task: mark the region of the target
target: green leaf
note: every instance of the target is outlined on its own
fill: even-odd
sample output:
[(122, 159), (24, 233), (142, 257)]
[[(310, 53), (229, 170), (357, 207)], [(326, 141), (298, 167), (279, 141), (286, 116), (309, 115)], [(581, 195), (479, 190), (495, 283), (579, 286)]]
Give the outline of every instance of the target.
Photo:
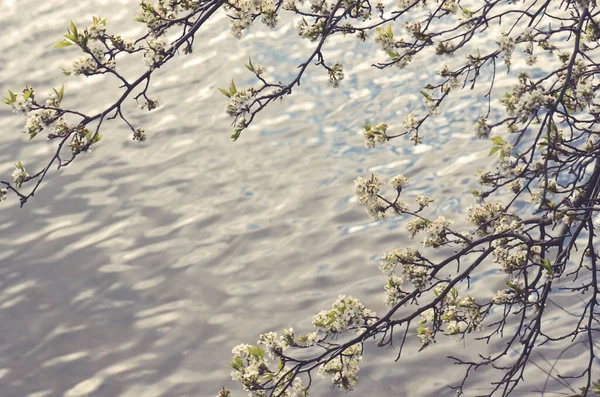
[(24, 168), (21, 162), (22, 161), (18, 161), (15, 165), (17, 168), (24, 171)]
[(233, 95), (237, 93), (237, 90), (233, 80), (232, 78), (230, 85), (230, 88), (229, 88), (231, 95)]
[(235, 130), (234, 134), (233, 134), (230, 136), (233, 141), (236, 141), (239, 137), (241, 133), (242, 130), (241, 129), (239, 130)]
[(77, 38), (78, 34), (77, 29), (75, 24), (71, 21), (70, 26), (70, 30), (69, 28), (70, 33), (73, 33)]
[(250, 346), (249, 348), (248, 346), (248, 351), (250, 354), (258, 359), (263, 359), (265, 355), (265, 353), (263, 349), (257, 346)]
[(61, 67), (61, 69), (63, 73), (64, 74), (68, 76), (71, 75), (72, 72), (67, 69)]
[(54, 90), (57, 95), (58, 101), (60, 105), (60, 101), (61, 103), (64, 95), (64, 84), (60, 87), (62, 88), (58, 91), (57, 92), (55, 88)]
[(24, 93), (23, 97), (24, 97), (25, 100), (29, 99), (33, 93), (33, 90), (31, 89), (27, 89)]
[(9, 96), (4, 98), (4, 103), (9, 105), (15, 102), (15, 101), (17, 97), (11, 90), (8, 90)]
[(280, 371), (284, 366), (284, 364), (282, 360), (280, 359), (278, 362), (277, 366)]
[(488, 156), (488, 157), (491, 156), (499, 150), (500, 150), (500, 146), (493, 146), (491, 150)]
[(423, 90), (421, 90), (422, 95), (426, 98), (426, 99), (431, 100), (432, 96), (431, 98), (431, 95)]
[(512, 282), (508, 280), (505, 280), (505, 284), (510, 288), (515, 291), (518, 292), (520, 291), (520, 289), (519, 285)]
[(253, 65), (250, 57), (249, 56), (249, 61), (247, 65), (245, 65), (247, 69), (253, 72), (255, 71), (255, 69)]
[(222, 94), (223, 93), (226, 96), (230, 98), (231, 96), (231, 95), (227, 90), (220, 88), (218, 88)]
[(543, 259), (541, 265), (548, 273), (553, 273), (553, 270), (551, 262), (547, 259)]
[(244, 366), (244, 364), (243, 360), (239, 357), (235, 357), (233, 362), (230, 362), (229, 365), (234, 369), (238, 371), (239, 371), (243, 370)]
[(500, 145), (504, 144), (505, 141), (500, 137), (493, 137), (489, 139), (493, 142), (495, 143), (493, 144)]
[(73, 42), (77, 42), (77, 36), (73, 34), (65, 34), (64, 37)]
[(65, 39), (63, 39), (54, 45), (53, 48), (57, 49), (66, 47), (70, 46), (74, 44), (71, 40)]

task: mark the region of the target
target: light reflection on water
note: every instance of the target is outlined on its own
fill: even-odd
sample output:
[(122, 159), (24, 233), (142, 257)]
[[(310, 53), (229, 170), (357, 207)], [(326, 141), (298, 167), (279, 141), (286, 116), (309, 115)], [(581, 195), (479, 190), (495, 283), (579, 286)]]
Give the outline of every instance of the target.
[[(433, 120), (419, 148), (402, 141), (371, 151), (364, 149), (359, 133), (362, 122), (388, 120), (399, 127), (404, 114), (421, 106), (418, 92), (406, 92), (407, 84), (424, 83), (429, 74), (413, 70), (378, 71), (368, 67), (374, 60), (368, 46), (348, 39), (331, 44), (326, 55), (347, 65), (346, 80), (337, 92), (326, 86), (320, 72), (308, 74), (304, 84), (289, 98), (265, 111), (240, 141), (232, 144), (223, 98), (216, 88), (227, 85), (231, 76), (239, 83), (252, 83), (242, 65), (250, 55), (281, 79), (290, 78), (294, 67), (312, 46), (296, 38), (293, 22), (284, 22), (274, 33), (257, 29), (239, 42), (223, 32), (207, 40), (197, 40), (193, 55), (179, 58), (159, 72), (151, 92), (164, 105), (150, 115), (130, 108), (132, 120), (148, 131), (148, 142), (134, 145), (124, 127), (115, 122), (105, 127), (105, 139), (90, 156), (81, 156), (73, 166), (51, 175), (33, 201), (19, 211), (15, 202), (4, 203), (0, 218), (0, 395), (9, 397), (88, 396), (213, 396), (223, 383), (230, 384), (227, 364), (233, 344), (255, 341), (260, 332), (292, 326), (299, 332), (309, 330), (310, 316), (329, 304), (338, 293), (353, 294), (375, 310), (383, 312), (382, 285), (375, 254), (412, 243), (403, 232), (401, 219), (372, 223), (352, 197), (351, 184), (356, 175), (403, 173), (411, 177), (411, 194), (424, 193), (441, 197), (432, 213), (455, 215), (474, 200), (468, 195), (488, 146), (472, 138), (471, 127), (481, 108), (487, 106), (469, 93), (457, 97), (444, 115)], [(28, 83), (42, 94), (65, 81), (65, 105), (81, 109), (99, 109), (115, 96), (102, 79), (65, 78), (58, 68), (79, 55), (74, 50), (50, 51), (70, 19), (85, 25), (92, 15), (108, 16), (110, 32), (130, 33), (137, 2), (103, 0), (95, 2), (4, 0), (0, 49), (0, 89), (18, 89)], [(449, 366), (443, 373), (431, 366), (445, 349), (458, 347), (451, 339), (394, 365), (395, 354), (368, 347), (357, 395), (452, 395), (443, 386), (461, 371)], [(18, 158), (31, 169), (48, 157), (52, 146), (40, 139), (27, 144), (21, 131), (23, 120), (0, 107), (0, 172), (7, 176)], [(225, 16), (210, 26), (211, 34), (228, 30)], [(326, 382), (314, 394), (327, 393)]]

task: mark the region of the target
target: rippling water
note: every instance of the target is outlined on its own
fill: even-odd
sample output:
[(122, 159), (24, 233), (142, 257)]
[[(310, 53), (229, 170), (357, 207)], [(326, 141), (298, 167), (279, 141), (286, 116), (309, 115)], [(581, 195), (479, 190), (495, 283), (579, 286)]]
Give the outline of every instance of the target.
[[(382, 288), (385, 279), (376, 268), (379, 253), (411, 243), (395, 219), (373, 224), (352, 197), (351, 186), (356, 175), (403, 173), (411, 178), (410, 196), (423, 192), (440, 197), (433, 212), (453, 216), (460, 225), (460, 211), (469, 203), (476, 170), (485, 164), (489, 144), (475, 140), (470, 127), (485, 104), (472, 91), (458, 97), (429, 127), (419, 148), (400, 141), (367, 152), (358, 133), (364, 121), (385, 121), (398, 125), (407, 112), (421, 105), (417, 87), (430, 76), (419, 66), (402, 71), (379, 71), (368, 67), (376, 60), (368, 44), (336, 39), (327, 46), (327, 58), (347, 64), (346, 79), (337, 91), (326, 86), (322, 72), (307, 75), (305, 83), (283, 102), (260, 115), (259, 122), (236, 143), (232, 143), (222, 95), (215, 89), (234, 77), (238, 85), (251, 82), (243, 64), (249, 56), (283, 80), (313, 46), (297, 39), (292, 21), (285, 21), (274, 31), (254, 30), (239, 42), (230, 37), (224, 14), (203, 29), (192, 55), (179, 57), (157, 73), (151, 92), (163, 105), (149, 115), (130, 106), (130, 118), (148, 131), (149, 139), (140, 145), (131, 141), (127, 128), (115, 121), (104, 127), (104, 139), (91, 155), (80, 156), (74, 165), (50, 175), (33, 201), (20, 210), (15, 200), (3, 203), (0, 222), (0, 395), (10, 397), (105, 397), (213, 396), (222, 384), (230, 385), (228, 363), (233, 344), (255, 341), (260, 333), (293, 325), (298, 332), (310, 330), (310, 316), (331, 303), (338, 293), (350, 293), (378, 312), (384, 311)], [(116, 83), (99, 78), (64, 77), (58, 68), (79, 55), (74, 49), (52, 50), (70, 20), (85, 26), (94, 14), (108, 17), (109, 31), (133, 38), (143, 28), (131, 22), (138, 4), (132, 1), (3, 0), (0, 18), (0, 90), (17, 90), (29, 83), (41, 94), (65, 82), (65, 106), (92, 111), (100, 109), (114, 99)], [(453, 395), (443, 387), (461, 371), (449, 365), (440, 372), (438, 359), (450, 351), (466, 351), (451, 339), (393, 365), (395, 353), (368, 348), (356, 396), (428, 396)], [(25, 120), (4, 107), (0, 109), (0, 173), (8, 177), (17, 158), (31, 171), (48, 159), (53, 147), (41, 138), (29, 143), (20, 131)], [(335, 395), (323, 380), (313, 395)]]

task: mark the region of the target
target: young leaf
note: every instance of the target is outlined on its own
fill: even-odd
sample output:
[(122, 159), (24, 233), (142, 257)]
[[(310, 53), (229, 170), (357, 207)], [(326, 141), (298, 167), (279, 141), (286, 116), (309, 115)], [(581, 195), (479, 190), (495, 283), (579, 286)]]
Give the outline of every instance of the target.
[(73, 42), (67, 39), (63, 39), (54, 45), (53, 48), (57, 49), (66, 47), (70, 46), (74, 44)]
[(222, 94), (223, 93), (226, 96), (230, 98), (231, 96), (231, 95), (227, 90), (220, 88), (218, 88)]
[(69, 28), (70, 33), (74, 34), (76, 38), (78, 35), (77, 29), (75, 24), (71, 21), (70, 26), (70, 30)]
[(64, 83), (61, 87), (60, 91), (57, 92), (58, 102), (60, 103), (62, 101), (64, 94)]
[(499, 150), (500, 150), (501, 147), (499, 146), (493, 146), (491, 150), (488, 156), (488, 157), (491, 156)]
[(489, 139), (493, 142), (494, 142), (495, 145), (500, 145), (504, 144), (504, 140), (500, 137), (493, 137)]
[(231, 95), (233, 95), (237, 93), (237, 90), (233, 80), (232, 78), (230, 85), (230, 91)]

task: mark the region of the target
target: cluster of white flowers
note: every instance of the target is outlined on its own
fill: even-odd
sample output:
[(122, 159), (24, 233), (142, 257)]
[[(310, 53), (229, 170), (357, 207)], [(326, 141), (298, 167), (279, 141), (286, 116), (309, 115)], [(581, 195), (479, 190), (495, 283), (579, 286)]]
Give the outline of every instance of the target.
[(31, 140), (34, 137), (46, 127), (52, 124), (56, 117), (56, 112), (52, 110), (44, 109), (35, 109), (37, 110), (30, 111), (27, 118), (25, 128), (25, 133), (29, 134)]
[(412, 112), (406, 116), (403, 121), (403, 128), (404, 128), (406, 132), (412, 132), (416, 130), (419, 121), (414, 115)]
[[(367, 207), (367, 211), (372, 218), (376, 220), (384, 219), (386, 216), (386, 210), (391, 209), (398, 214), (403, 213), (409, 209), (409, 205), (404, 201), (396, 199), (393, 203), (388, 202), (379, 196), (379, 192), (384, 185), (377, 176), (372, 175), (370, 179), (359, 177), (354, 181), (354, 193), (358, 200)], [(406, 184), (407, 178), (402, 175), (398, 175), (389, 179), (388, 184), (391, 188), (395, 189), (398, 195)]]
[(199, 0), (186, 0), (182, 1), (160, 0), (155, 4), (150, 1), (142, 0), (136, 16), (136, 20), (146, 24), (149, 30), (153, 31), (159, 28), (164, 24), (177, 19), (179, 13), (185, 10), (193, 11), (199, 7)]
[(376, 34), (374, 38), (375, 43), (379, 45), (382, 50), (387, 53), (393, 52), (397, 48), (397, 43), (394, 39), (393, 33), (390, 25), (388, 25), (386, 29), (381, 27), (376, 28)]
[(447, 219), (443, 216), (439, 216), (436, 220), (428, 223), (424, 230), (425, 238), (422, 244), (427, 247), (438, 247), (442, 245), (447, 242), (446, 233), (446, 229), (454, 222)]
[(229, 101), (226, 105), (226, 112), (229, 116), (234, 117), (240, 116), (244, 117), (250, 112), (250, 108), (252, 103), (252, 98), (254, 97), (255, 93), (254, 89), (252, 87), (237, 91), (229, 97)]
[(428, 223), (427, 220), (419, 218), (413, 218), (406, 222), (405, 226), (411, 238), (414, 238), (415, 235), (421, 231), (426, 227)]
[(146, 41), (148, 46), (144, 52), (144, 60), (147, 66), (151, 69), (157, 68), (167, 55), (170, 47), (168, 41), (165, 37), (159, 37), (149, 36)]
[(384, 274), (388, 276), (392, 276), (397, 266), (400, 265), (404, 266), (407, 265), (412, 265), (416, 263), (421, 263), (421, 260), (419, 252), (409, 247), (402, 249), (394, 249), (382, 255), (381, 261), (379, 263), (379, 268)]
[(93, 17), (93, 23), (86, 28), (83, 33), (86, 37), (97, 40), (106, 33), (106, 19), (99, 18), (97, 17)]
[(406, 22), (405, 22), (404, 26), (407, 31), (412, 34), (412, 36), (416, 38), (420, 38), (421, 32), (421, 25), (420, 21), (408, 21)]
[(270, 28), (274, 28), (277, 24), (277, 20), (276, 7), (274, 0), (263, 0), (260, 7), (261, 15), (261, 22)]
[(339, 87), (339, 82), (343, 80), (344, 79), (344, 75), (343, 66), (341, 63), (337, 62), (328, 71), (328, 84), (335, 88)]
[(385, 123), (380, 123), (374, 126), (369, 123), (363, 125), (363, 134), (365, 141), (365, 147), (370, 148), (386, 143), (388, 139), (387, 134), (388, 125)]
[(300, 342), (304, 343), (304, 346), (308, 347), (316, 345), (321, 339), (320, 335), (318, 330), (307, 333), (306, 335), (300, 336), (296, 339)]
[(373, 175), (370, 179), (368, 179), (358, 176), (354, 182), (353, 189), (354, 193), (359, 201), (364, 204), (377, 199), (377, 196), (380, 190), (383, 186), (383, 182), (381, 182), (377, 176)]
[(439, 114), (439, 107), (437, 102), (438, 102), (435, 98), (429, 95), (423, 97), (423, 102), (425, 106), (427, 111), (430, 115), (434, 116)]
[(415, 202), (419, 205), (420, 209), (422, 209), (426, 207), (431, 203), (435, 201), (432, 197), (429, 196), (424, 194), (420, 194), (420, 195), (416, 197)]
[(504, 209), (503, 205), (498, 202), (494, 203), (486, 202), (485, 203), (472, 205), (467, 210), (467, 220), (478, 227), (477, 232), (480, 236), (487, 236), (497, 227), (501, 220)]
[(392, 276), (388, 278), (388, 281), (384, 288), (385, 294), (385, 302), (388, 307), (393, 307), (407, 295), (402, 289), (403, 278), (396, 276)]
[(325, 20), (321, 19), (317, 20), (314, 24), (310, 24), (303, 18), (298, 22), (297, 27), (297, 32), (300, 37), (305, 38), (312, 42), (316, 41), (320, 36), (323, 32), (325, 28)]
[(46, 127), (53, 126), (52, 132), (48, 135), (53, 138), (53, 135), (64, 136), (68, 134), (69, 128), (63, 117), (58, 115), (58, 111), (51, 108), (59, 108), (64, 90), (64, 86), (60, 91), (54, 90), (56, 92), (49, 94), (45, 104), (46, 108), (35, 101), (35, 94), (33, 88), (26, 87), (21, 94), (17, 95), (9, 91), (10, 97), (6, 98), (5, 102), (13, 107), (14, 112), (27, 116), (25, 127), (23, 132), (28, 134), (31, 140)]
[(257, 343), (265, 346), (267, 352), (270, 358), (273, 359), (278, 358), (289, 347), (294, 344), (294, 333), (292, 327), (284, 331), (283, 335), (279, 336), (276, 332), (269, 332), (265, 334), (261, 334)]
[(505, 290), (501, 290), (497, 292), (491, 300), (492, 303), (497, 305), (501, 305), (505, 304), (510, 303), (513, 301), (514, 297), (514, 291), (506, 289)]
[(528, 252), (525, 250), (519, 251), (511, 250), (506, 248), (500, 247), (496, 247), (493, 253), (494, 258), (494, 262), (500, 265), (502, 271), (510, 274), (512, 272), (521, 268), (526, 264), (528, 257)]
[(548, 97), (544, 93), (543, 89), (536, 87), (536, 88), (523, 94), (520, 98), (516, 105), (517, 109), (516, 116), (523, 120), (528, 119), (531, 115), (535, 114), (544, 104), (548, 103)]
[(30, 94), (27, 89), (20, 94), (16, 96), (15, 100), (11, 102), (12, 110), (13, 108), (13, 113), (21, 114), (25, 114), (31, 110), (32, 104), (32, 91)]
[(460, 80), (456, 77), (450, 77), (444, 84), (442, 88), (443, 93), (444, 92), (448, 92), (461, 88), (462, 84)]
[(434, 341), (434, 336), (432, 331), (431, 328), (427, 327), (419, 327), (417, 330), (417, 336), (420, 341), (422, 346), (421, 349), (423, 349), (429, 345)]
[(326, 333), (337, 334), (345, 332), (351, 329), (357, 329), (360, 331), (361, 327), (367, 326), (373, 323), (376, 318), (376, 313), (367, 308), (357, 299), (351, 296), (339, 295), (337, 300), (332, 305), (332, 310), (323, 310), (313, 317), (313, 326), (323, 329)]
[(489, 138), (490, 128), (487, 123), (487, 119), (483, 117), (480, 117), (475, 124), (476, 137), (481, 138)]
[(105, 53), (106, 48), (99, 40), (90, 40), (87, 44), (87, 50), (89, 53), (80, 57), (73, 62), (71, 70), (68, 72), (77, 75), (83, 75), (88, 76), (102, 71), (103, 68), (110, 69), (115, 69), (115, 63), (114, 59), (110, 59)]
[[(483, 320), (480, 309), (472, 296), (467, 296), (461, 298), (456, 288), (452, 287), (445, 295), (439, 309), (439, 320), (447, 326), (445, 332), (448, 336), (466, 332), (472, 332), (481, 329)], [(434, 288), (434, 293), (437, 297), (444, 292), (447, 288), (443, 283)], [(421, 324), (426, 323), (425, 319), (422, 318)], [(433, 321), (433, 318), (429, 321)]]
[(518, 42), (522, 43), (523, 42), (527, 42), (526, 46), (524, 50), (526, 55), (525, 60), (526, 65), (533, 66), (537, 61), (537, 56), (533, 54), (534, 50), (534, 41), (533, 28), (529, 27), (518, 37)]
[(423, 265), (419, 265), (407, 264), (403, 266), (403, 274), (409, 282), (410, 281), (417, 289), (421, 290), (425, 288), (427, 284), (430, 280), (430, 269)]
[(347, 348), (337, 357), (325, 364), (321, 365), (318, 371), (318, 374), (324, 377), (331, 376), (332, 383), (345, 391), (352, 391), (358, 380), (359, 363), (362, 359), (362, 346), (358, 343)]
[(578, 103), (577, 109), (582, 109), (586, 106), (592, 103), (592, 101), (595, 97), (595, 93), (591, 78), (579, 82), (575, 90), (575, 98)]
[(501, 52), (502, 52), (505, 58), (505, 60), (509, 60), (515, 48), (515, 42), (514, 38), (511, 37), (506, 34), (503, 34), (497, 43)]
[(276, 5), (274, 0), (231, 0), (226, 3), (226, 5), (229, 15), (232, 19), (231, 26), (232, 35), (237, 38), (241, 38), (242, 32), (250, 28), (255, 18), (260, 14), (262, 23), (263, 23), (270, 28), (274, 28), (277, 24), (278, 20), (278, 16), (276, 12)]
[(2, 201), (6, 200), (8, 191), (6, 188), (0, 188), (0, 201)]
[[(269, 363), (265, 357), (265, 353), (260, 347), (244, 344), (240, 344), (232, 349), (233, 358), (230, 364), (233, 369), (231, 376), (233, 380), (242, 384), (245, 390), (249, 392), (249, 397), (265, 397), (265, 391), (263, 386), (265, 379), (271, 379), (275, 383), (288, 372), (288, 368), (284, 368), (281, 364), (282, 360), (278, 366), (279, 370), (274, 371), (270, 368)], [(307, 389), (303, 386), (301, 378), (297, 377), (290, 381), (291, 386), (283, 392), (283, 387), (279, 387), (280, 395), (286, 397), (304, 397), (308, 396)], [(274, 335), (270, 334), (261, 335), (260, 343), (271, 344)]]
[(405, 187), (408, 180), (408, 178), (401, 174), (399, 174), (389, 179), (388, 184), (390, 188), (400, 191), (401, 190)]
[(25, 179), (29, 177), (29, 175), (20, 161), (15, 164), (15, 169), (12, 174), (12, 177), (15, 184), (17, 188), (20, 188), (25, 180)]

